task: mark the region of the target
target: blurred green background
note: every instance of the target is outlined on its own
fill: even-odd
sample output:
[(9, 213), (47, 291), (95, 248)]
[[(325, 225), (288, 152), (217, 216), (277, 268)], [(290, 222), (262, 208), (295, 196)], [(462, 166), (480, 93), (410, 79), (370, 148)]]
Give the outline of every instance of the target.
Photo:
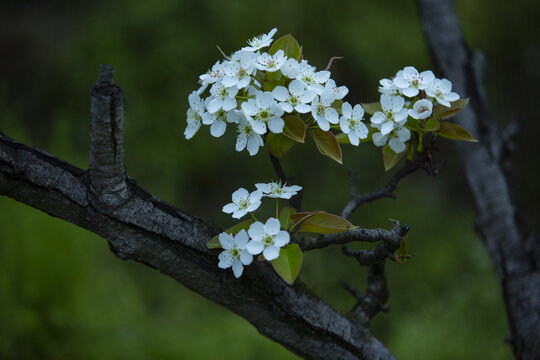
[[(230, 131), (219, 140), (211, 137), (206, 126), (190, 142), (183, 139), (188, 94), (197, 88), (198, 75), (205, 72), (219, 57), (215, 44), (228, 52), (241, 48), (250, 37), (278, 27), (278, 36), (291, 32), (299, 41), (309, 62), (323, 69), (331, 56), (344, 56), (332, 67), (332, 78), (351, 89), (347, 98), (351, 103), (377, 100), (377, 81), (410, 64), (421, 70), (432, 68), (413, 1), (234, 1), (117, 0), (113, 1), (28, 1), (5, 2), (0, 12), (1, 75), (0, 80), (0, 130), (19, 141), (39, 147), (82, 168), (87, 168), (89, 88), (97, 77), (100, 62), (113, 64), (127, 101), (125, 155), (128, 172), (144, 189), (185, 211), (212, 220), (225, 228), (234, 222), (219, 211), (235, 189), (275, 179), (265, 150), (254, 157), (233, 151), (235, 137)], [(2, 196), (0, 206), (0, 359), (276, 359), (296, 359), (294, 355), (262, 336), (246, 321), (177, 284), (172, 280), (140, 264), (118, 261), (109, 250), (106, 241), (95, 235)], [(499, 286), (486, 251), (474, 230), (474, 210), (454, 146), (443, 142), (435, 160), (447, 160), (442, 175), (434, 179), (418, 173), (400, 183), (397, 200), (384, 200), (360, 208), (352, 219), (356, 224), (371, 227), (390, 227), (389, 217), (411, 224), (408, 243), (416, 258), (402, 266), (389, 262), (390, 313), (378, 315), (373, 324), (375, 334), (401, 359), (511, 359), (511, 349), (503, 343), (508, 329)], [(485, 53), (489, 64), (486, 81), (494, 119), (502, 126), (515, 117), (523, 120), (514, 159), (518, 195), (525, 210), (523, 220), (533, 224), (540, 214), (538, 207), (537, 175), (529, 169), (537, 160), (536, 135), (539, 129), (536, 107), (540, 77), (540, 25), (532, 19), (537, 7), (534, 1), (459, 0), (456, 4), (469, 45)], [(386, 182), (379, 150), (370, 145), (344, 149), (344, 167), (318, 154), (311, 142), (303, 146), (296, 145), (283, 161), (286, 172), (305, 188), (304, 208), (339, 213), (349, 194), (347, 167), (355, 168), (359, 175), (358, 191), (371, 191)], [(338, 309), (346, 312), (354, 301), (338, 284), (341, 278), (363, 289), (366, 272), (352, 260), (341, 256), (338, 247), (306, 254), (300, 277)]]

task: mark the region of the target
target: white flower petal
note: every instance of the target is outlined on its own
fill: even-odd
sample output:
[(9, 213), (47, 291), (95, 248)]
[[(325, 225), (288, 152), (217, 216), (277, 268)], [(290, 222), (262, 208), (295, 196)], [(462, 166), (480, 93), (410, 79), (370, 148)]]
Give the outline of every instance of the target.
[(242, 275), (243, 271), (243, 267), (244, 268), (241, 262), (242, 261), (236, 260), (232, 265), (232, 269), (235, 277), (238, 278)]
[(233, 202), (237, 204), (241, 201), (242, 201), (248, 198), (249, 196), (249, 192), (244, 188), (240, 188), (233, 192), (232, 197)]
[(287, 244), (288, 244), (290, 240), (290, 236), (288, 232), (282, 230), (275, 236), (274, 241), (274, 245), (278, 247), (282, 247)]
[(390, 133), (393, 130), (394, 126), (394, 122), (390, 121), (386, 121), (382, 126), (380, 130), (382, 135), (386, 135)]
[(224, 232), (222, 233), (220, 233), (218, 237), (219, 242), (224, 250), (229, 250), (233, 248), (234, 243), (234, 239), (231, 235)]
[(215, 122), (211, 125), (210, 130), (211, 135), (215, 137), (219, 137), (223, 135), (226, 129), (226, 124), (224, 121), (220, 120)]
[(342, 114), (346, 119), (351, 118), (353, 109), (351, 105), (347, 102), (344, 102), (342, 105)]
[(380, 147), (385, 145), (387, 141), (387, 137), (383, 135), (380, 133), (374, 133), (372, 137), (373, 144)]
[(260, 222), (256, 222), (252, 224), (251, 224), (249, 230), (248, 228), (248, 233), (251, 238), (256, 241), (262, 240), (265, 236), (265, 234), (264, 225)]
[(389, 146), (394, 152), (398, 154), (403, 152), (405, 150), (406, 146), (404, 142), (401, 142), (396, 138), (395, 137), (389, 140)]
[(283, 131), (284, 125), (284, 121), (282, 118), (276, 117), (275, 117), (268, 122), (268, 127), (272, 133), (282, 133)]
[(257, 255), (261, 253), (264, 249), (264, 245), (262, 242), (253, 240), (247, 244), (246, 249), (250, 254)]
[(222, 208), (222, 211), (225, 213), (232, 213), (237, 210), (238, 210), (238, 205), (234, 203), (230, 203), (226, 205)]
[(230, 252), (226, 250), (225, 250), (218, 255), (219, 262), (218, 267), (225, 269), (231, 266), (234, 260), (234, 258)]
[(281, 249), (277, 247), (272, 245), (267, 247), (266, 247), (263, 252), (263, 255), (266, 260), (270, 261), (275, 259), (279, 257), (280, 250)]
[(281, 86), (276, 86), (272, 92), (272, 93), (275, 99), (282, 102), (287, 101), (289, 97), (289, 92), (285, 87)]
[(279, 220), (275, 218), (269, 218), (266, 223), (264, 227), (266, 234), (271, 235), (277, 235), (281, 228)]
[(240, 254), (240, 261), (241, 261), (243, 265), (248, 265), (252, 263), (253, 259), (253, 255), (251, 254), (246, 250), (241, 250), (239, 256)]
[(239, 250), (245, 249), (246, 246), (249, 240), (249, 237), (247, 233), (243, 228), (240, 232), (238, 232), (234, 238), (234, 242), (235, 242)]

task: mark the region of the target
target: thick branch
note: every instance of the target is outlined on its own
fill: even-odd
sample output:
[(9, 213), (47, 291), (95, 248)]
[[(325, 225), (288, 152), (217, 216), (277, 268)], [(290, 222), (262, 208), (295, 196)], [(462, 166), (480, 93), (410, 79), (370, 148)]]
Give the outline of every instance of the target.
[(540, 240), (536, 237), (528, 237), (520, 226), (516, 218), (516, 207), (513, 201), (506, 165), (502, 156), (507, 140), (496, 127), (491, 118), (484, 88), (482, 82), (484, 62), (483, 57), (472, 55), (465, 41), (451, 0), (417, 0), (424, 31), (435, 65), (443, 75), (452, 81), (454, 90), (463, 96), (471, 98), (470, 105), (457, 116), (457, 123), (471, 131), (481, 142), (477, 144), (457, 143), (464, 166), (465, 172), (478, 212), (477, 228), (481, 234), (492, 259), (504, 293), (510, 328), (512, 335), (511, 339), (514, 355), (519, 359), (532, 359), (540, 354), (533, 354), (533, 348), (540, 334)]
[[(119, 148), (109, 153), (115, 159), (100, 158), (98, 150), (94, 159), (95, 169), (86, 172), (42, 151), (16, 142), (0, 132), (0, 193), (89, 230), (107, 239), (112, 250), (119, 258), (136, 260), (158, 270), (214, 302), (222, 305), (249, 321), (264, 335), (278, 342), (302, 357), (316, 359), (393, 359), (392, 355), (366, 328), (352, 323), (306, 289), (299, 280), (292, 287), (282, 281), (267, 263), (255, 263), (248, 267), (241, 279), (235, 279), (232, 274), (217, 267), (217, 251), (207, 249), (205, 243), (221, 230), (213, 224), (189, 215), (157, 199), (125, 178), (125, 174), (119, 166), (121, 158)], [(104, 146), (121, 143), (123, 132), (118, 133), (120, 121), (113, 121), (107, 130), (92, 128), (94, 140), (103, 142)], [(111, 185), (125, 183), (126, 191), (121, 191), (121, 202), (116, 196), (111, 204), (107, 204), (109, 199), (101, 195), (109, 190), (103, 185), (109, 181)], [(109, 106), (111, 113), (98, 117), (102, 119), (117, 119), (118, 106)], [(115, 135), (107, 139), (97, 139), (99, 130), (104, 136)], [(103, 96), (115, 99), (115, 93)]]

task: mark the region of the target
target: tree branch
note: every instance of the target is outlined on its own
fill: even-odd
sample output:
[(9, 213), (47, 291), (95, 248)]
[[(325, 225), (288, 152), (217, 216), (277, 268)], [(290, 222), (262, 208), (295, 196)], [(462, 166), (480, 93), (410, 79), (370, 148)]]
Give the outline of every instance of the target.
[(511, 333), (511, 342), (515, 357), (519, 359), (532, 359), (539, 355), (533, 353), (534, 345), (540, 335), (540, 240), (536, 237), (527, 235), (527, 230), (521, 228), (513, 198), (508, 174), (509, 166), (501, 155), (505, 154), (508, 141), (492, 121), (486, 94), (482, 83), (485, 64), (484, 57), (478, 54), (473, 55), (466, 44), (451, 0), (417, 0), (423, 28), (434, 63), (441, 73), (452, 81), (454, 90), (464, 97), (471, 97), (470, 105), (458, 114), (456, 118), (459, 124), (472, 132), (480, 142), (476, 144), (457, 143), (469, 185), (478, 211), (477, 228), (481, 235), (493, 261), (503, 291)]
[(353, 172), (351, 172), (351, 199), (342, 210), (341, 217), (348, 218), (358, 207), (364, 203), (374, 201), (385, 197), (394, 198), (396, 197), (394, 193), (400, 180), (419, 169), (423, 169), (430, 175), (436, 176), (439, 171), (439, 165), (431, 165), (431, 157), (429, 151), (425, 151), (421, 153), (412, 161), (407, 160), (404, 166), (395, 172), (394, 174), (387, 184), (380, 189), (369, 193), (361, 194), (356, 194), (356, 180)]
[[(107, 239), (113, 253), (121, 259), (132, 259), (158, 270), (214, 302), (222, 305), (249, 321), (265, 336), (280, 343), (301, 357), (316, 359), (394, 359), (393, 355), (374, 337), (367, 328), (351, 322), (313, 294), (298, 279), (293, 286), (286, 285), (267, 263), (257, 262), (246, 269), (241, 279), (235, 279), (232, 274), (217, 267), (217, 250), (207, 250), (205, 243), (222, 230), (210, 222), (194, 217), (157, 199), (126, 178), (120, 148), (123, 141), (121, 94), (112, 86), (108, 68), (103, 68), (101, 79), (92, 91), (93, 113), (91, 130), (91, 169), (84, 171), (38, 149), (31, 148), (15, 141), (0, 132), (0, 194), (7, 196), (89, 230)], [(96, 148), (103, 145), (103, 151)], [(106, 184), (115, 185), (108, 188)]]
[(295, 236), (293, 240), (300, 246), (303, 251), (307, 251), (324, 248), (333, 245), (340, 244), (344, 244), (357, 241), (368, 242), (375, 242), (382, 241), (385, 243), (392, 243), (396, 241), (400, 241), (403, 236), (407, 233), (409, 229), (408, 225), (401, 226), (400, 222), (396, 222), (391, 230), (379, 229), (355, 229), (338, 233), (315, 236), (311, 236), (300, 233)]

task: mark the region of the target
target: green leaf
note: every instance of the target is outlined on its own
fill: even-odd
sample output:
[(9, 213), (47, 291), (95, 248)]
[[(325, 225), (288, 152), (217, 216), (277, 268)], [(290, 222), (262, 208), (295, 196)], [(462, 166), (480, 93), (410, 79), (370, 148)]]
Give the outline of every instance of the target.
[(281, 248), (279, 257), (271, 262), (272, 265), (277, 274), (287, 283), (292, 286), (300, 270), (302, 263), (303, 254), (298, 244), (292, 243), (283, 248)]
[(277, 51), (282, 50), (284, 51), (284, 55), (290, 58), (299, 59), (301, 54), (301, 50), (299, 45), (297, 41), (291, 34), (287, 34), (276, 40), (271, 47), (269, 51), (269, 55), (274, 55)]
[(348, 221), (348, 220), (333, 214), (328, 213), (321, 211), (316, 211), (312, 212), (305, 212), (293, 214), (291, 216), (293, 225), (301, 224), (300, 231), (322, 234), (329, 234), (343, 232), (356, 228), (358, 228)]
[[(235, 235), (242, 230), (248, 230), (250, 226), (254, 221), (253, 219), (250, 219), (243, 222), (239, 223), (228, 229), (224, 231), (224, 232)], [(219, 242), (219, 234), (206, 243), (207, 248), (212, 249), (222, 248)]]
[(266, 142), (270, 151), (275, 157), (280, 158), (287, 152), (294, 143), (290, 138), (282, 134), (267, 133)]
[(464, 99), (460, 99), (451, 103), (451, 108), (447, 107), (440, 104), (434, 105), (433, 113), (432, 117), (443, 120), (447, 120), (454, 116), (466, 106), (469, 102), (469, 97)]
[(297, 213), (295, 209), (291, 207), (285, 207), (280, 211), (279, 215), (279, 219), (281, 226), (282, 230), (287, 230), (292, 223), (291, 216), (292, 214)]
[(439, 122), (436, 118), (432, 117), (430, 117), (424, 124), (423, 131), (426, 132), (430, 132), (437, 131), (439, 128)]
[(364, 109), (366, 113), (372, 115), (376, 112), (378, 111), (382, 111), (382, 107), (380, 103), (378, 102), (374, 102), (370, 103), (361, 103), (361, 105)]
[(447, 122), (442, 122), (440, 126), (438, 134), (443, 137), (452, 140), (457, 140), (473, 142), (478, 142), (470, 133), (459, 125)]
[(339, 144), (335, 136), (329, 131), (323, 131), (319, 129), (314, 129), (311, 133), (314, 139), (316, 145), (320, 152), (324, 155), (342, 164), (342, 152)]
[(283, 134), (293, 140), (302, 143), (304, 143), (305, 136), (307, 127), (305, 123), (299, 118), (295, 116), (285, 116), (284, 119), (285, 125), (283, 130)]
[(407, 152), (407, 147), (408, 149), (409, 145), (408, 143), (406, 149), (402, 152), (398, 154), (397, 154), (387, 145), (384, 146), (382, 150), (383, 154), (383, 159), (385, 170), (386, 171), (390, 170), (393, 166), (394, 167)]

